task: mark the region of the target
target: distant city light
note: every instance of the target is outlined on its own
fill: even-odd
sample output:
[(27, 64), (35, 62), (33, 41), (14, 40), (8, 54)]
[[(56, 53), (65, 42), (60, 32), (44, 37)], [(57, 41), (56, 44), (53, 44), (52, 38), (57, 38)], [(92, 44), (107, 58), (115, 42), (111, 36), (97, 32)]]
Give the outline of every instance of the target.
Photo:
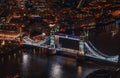
[(47, 33), (42, 33), (42, 36), (45, 36), (46, 34)]
[(55, 26), (55, 24), (49, 24), (50, 29), (51, 28)]
[(5, 41), (3, 40), (1, 44), (1, 45), (5, 45)]

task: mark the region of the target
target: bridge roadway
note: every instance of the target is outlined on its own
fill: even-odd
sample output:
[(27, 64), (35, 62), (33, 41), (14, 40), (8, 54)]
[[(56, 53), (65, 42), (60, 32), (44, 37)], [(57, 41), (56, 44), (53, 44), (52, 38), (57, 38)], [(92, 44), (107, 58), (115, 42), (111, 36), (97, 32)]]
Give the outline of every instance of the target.
[[(57, 50), (64, 52), (64, 53), (73, 54), (73, 56), (77, 56), (79, 53), (79, 56), (86, 56), (92, 58), (99, 59), (110, 62), (117, 63), (118, 63), (119, 59), (119, 56), (118, 55), (114, 56), (109, 56), (104, 54), (95, 48), (92, 43), (88, 42), (84, 42), (84, 51), (71, 49), (70, 48), (58, 47), (52, 47), (48, 44), (45, 43), (50, 40), (50, 37), (48, 37), (48, 38), (43, 40), (40, 42), (36, 42), (28, 37), (24, 37), (23, 40), (24, 43), (22, 44), (26, 45), (30, 45), (34, 46), (41, 47), (49, 49), (53, 49), (55, 51), (59, 51)], [(63, 36), (59, 35), (61, 36), (57, 35), (53, 35), (56, 37), (70, 39), (75, 40), (79, 40), (80, 42), (80, 39), (75, 37), (70, 37), (66, 35), (61, 35)], [(58, 46), (60, 44), (59, 42)]]

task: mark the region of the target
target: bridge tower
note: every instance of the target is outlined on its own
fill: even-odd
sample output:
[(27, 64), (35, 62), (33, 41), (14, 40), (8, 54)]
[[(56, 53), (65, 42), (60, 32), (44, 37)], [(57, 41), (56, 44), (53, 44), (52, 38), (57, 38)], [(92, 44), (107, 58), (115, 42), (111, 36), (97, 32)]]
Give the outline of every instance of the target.
[(50, 33), (50, 46), (51, 48), (55, 48), (55, 41), (54, 32), (55, 34), (53, 27)]
[(50, 46), (51, 48), (55, 48), (55, 32), (58, 32), (59, 30), (59, 26), (56, 26), (54, 25), (51, 30), (50, 35)]
[(79, 49), (83, 55), (85, 54), (85, 50), (84, 45), (85, 47), (85, 43), (88, 39), (89, 34), (88, 36), (89, 33), (87, 29), (87, 32), (85, 27), (83, 30), (83, 32), (80, 36), (79, 47)]
[(84, 42), (85, 37), (86, 36), (82, 35), (80, 37), (79, 46), (79, 50), (82, 52), (80, 53), (84, 55), (84, 46), (85, 40)]

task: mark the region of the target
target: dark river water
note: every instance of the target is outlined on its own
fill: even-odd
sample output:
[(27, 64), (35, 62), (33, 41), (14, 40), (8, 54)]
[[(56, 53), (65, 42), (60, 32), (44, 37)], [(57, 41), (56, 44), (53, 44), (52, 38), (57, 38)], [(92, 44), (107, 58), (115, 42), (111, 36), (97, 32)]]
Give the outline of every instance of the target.
[[(14, 51), (18, 53), (18, 54), (9, 55), (4, 57), (0, 57), (0, 78), (120, 78), (119, 71), (115, 72), (117, 71), (110, 70), (115, 67), (113, 66), (109, 67), (111, 68), (106, 69), (107, 66), (106, 65), (102, 66), (101, 65), (90, 62), (88, 63), (83, 63), (82, 61), (80, 62), (76, 62), (76, 60), (72, 58), (61, 56), (50, 56), (42, 55), (38, 52), (35, 52), (29, 48), (29, 49), (26, 50), (22, 49), (18, 51)], [(100, 51), (109, 55), (113, 55), (120, 54), (120, 34), (119, 32), (115, 35), (113, 37), (111, 32), (104, 32), (106, 33), (101, 33), (95, 34), (93, 35), (95, 36), (90, 38), (91, 41)], [(114, 75), (115, 73), (115, 77)]]
[(0, 78), (85, 78), (85, 77), (89, 72), (93, 72), (93, 71), (98, 69), (97, 66), (88, 64), (77, 64), (76, 60), (75, 59), (59, 56), (52, 56), (46, 57), (48, 56), (42, 56), (38, 53), (36, 54), (32, 54), (27, 52), (23, 53), (25, 52), (20, 52), (19, 55), (20, 56), (14, 55), (3, 57), (0, 59)]

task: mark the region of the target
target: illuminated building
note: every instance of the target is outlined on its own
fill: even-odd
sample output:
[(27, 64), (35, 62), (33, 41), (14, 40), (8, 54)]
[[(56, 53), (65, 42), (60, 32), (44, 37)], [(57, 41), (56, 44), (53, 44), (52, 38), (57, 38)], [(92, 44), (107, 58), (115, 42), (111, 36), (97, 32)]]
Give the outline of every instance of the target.
[(5, 24), (7, 25), (1, 25), (0, 28), (0, 40), (14, 40), (18, 37), (20, 36), (21, 32), (21, 28), (18, 27), (14, 25), (9, 25)]

